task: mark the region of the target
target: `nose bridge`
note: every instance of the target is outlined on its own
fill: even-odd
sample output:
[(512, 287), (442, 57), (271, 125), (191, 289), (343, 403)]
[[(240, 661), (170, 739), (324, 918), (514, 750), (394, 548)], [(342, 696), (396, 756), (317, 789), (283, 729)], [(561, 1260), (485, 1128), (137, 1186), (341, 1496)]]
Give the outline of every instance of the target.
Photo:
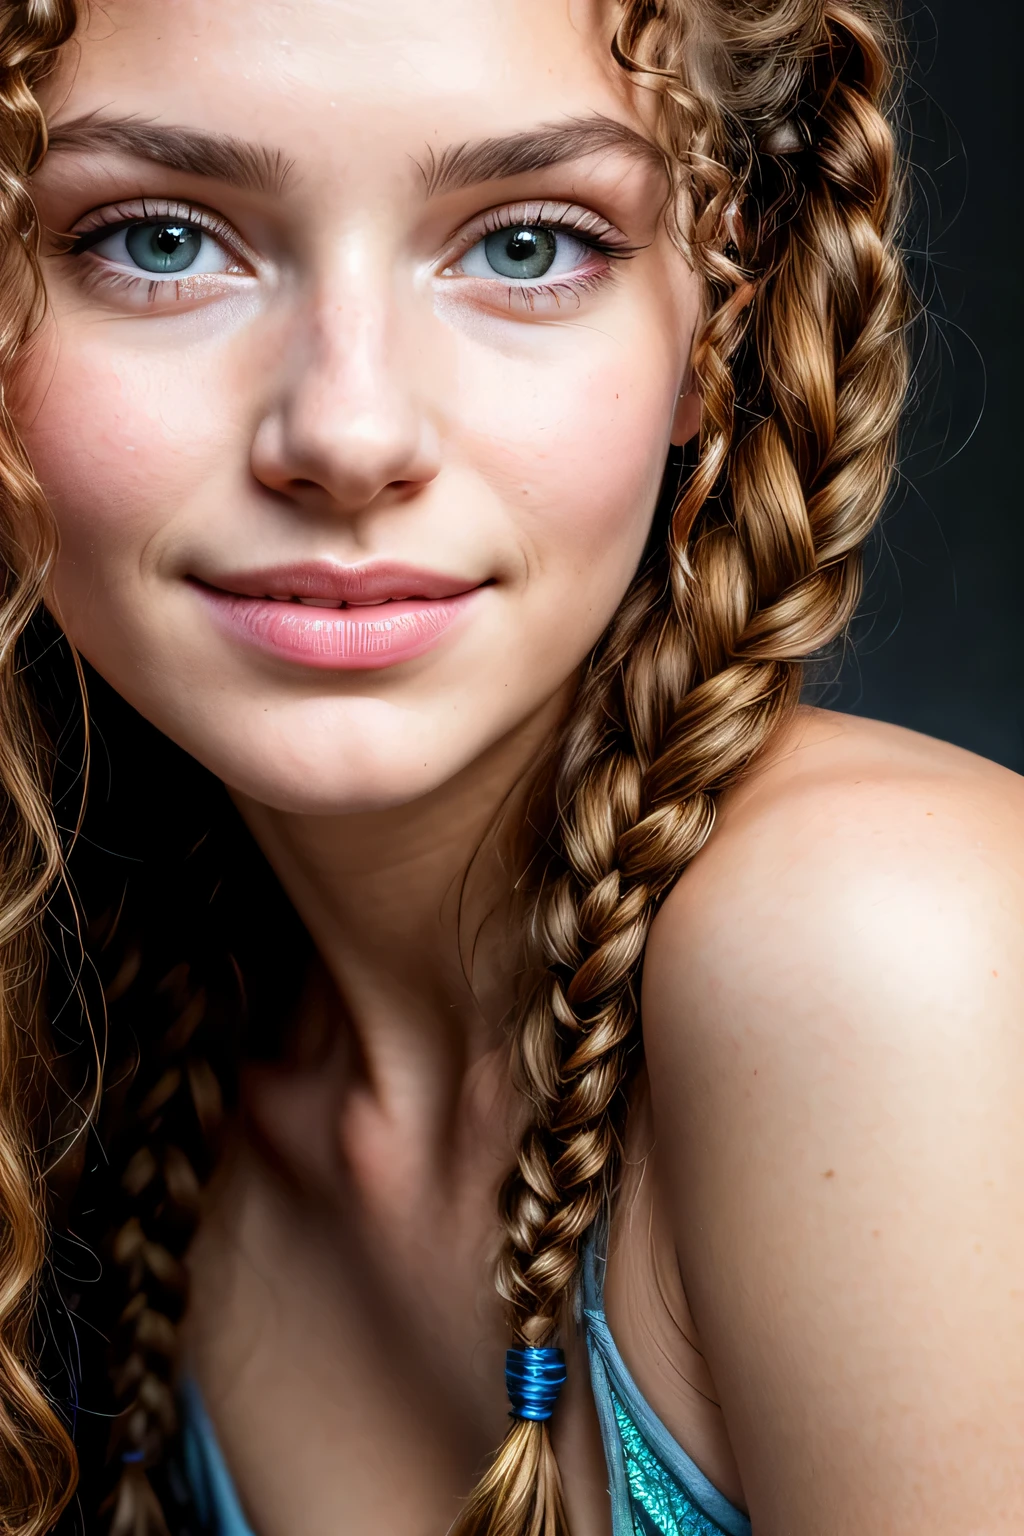
[(290, 330), (289, 365), (281, 369), (282, 389), (278, 403), (276, 480), (313, 481), (341, 500), (363, 502), (391, 482), (423, 481), (437, 472), (437, 429), (422, 362), (431, 310), (416, 303), (415, 284), (402, 282), (393, 258), (370, 237), (349, 239), (309, 287), (297, 307)]
[(363, 415), (398, 404), (409, 395), (410, 373), (398, 365), (403, 351), (400, 334), (404, 328), (408, 344), (413, 326), (412, 306), (404, 301), (397, 280), (384, 254), (359, 248), (345, 252), (341, 261), (321, 279), (311, 298), (310, 326), (315, 383), (329, 392), (348, 397)]

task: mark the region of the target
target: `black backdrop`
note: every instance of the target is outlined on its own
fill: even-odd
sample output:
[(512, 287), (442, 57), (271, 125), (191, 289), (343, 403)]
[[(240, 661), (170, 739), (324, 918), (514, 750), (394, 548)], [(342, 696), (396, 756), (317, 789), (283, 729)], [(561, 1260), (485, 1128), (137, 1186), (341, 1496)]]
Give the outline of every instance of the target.
[(915, 188), (912, 240), (915, 274), (929, 310), (899, 488), (870, 551), (866, 596), (844, 657), (817, 699), (833, 707), (892, 721), (938, 736), (1024, 771), (1024, 522), (1018, 468), (1021, 421), (1022, 314), (1021, 207), (1024, 149), (1021, 138), (1022, 0), (908, 0), (911, 41), (907, 115)]

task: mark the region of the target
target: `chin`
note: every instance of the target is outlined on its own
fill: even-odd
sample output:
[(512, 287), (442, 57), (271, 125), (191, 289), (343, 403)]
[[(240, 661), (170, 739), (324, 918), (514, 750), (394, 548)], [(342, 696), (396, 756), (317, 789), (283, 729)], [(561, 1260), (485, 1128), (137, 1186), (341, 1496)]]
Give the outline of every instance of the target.
[(175, 719), (148, 714), (153, 723), (238, 795), (280, 812), (316, 816), (334, 816), (387, 810), (422, 799), (453, 778), (505, 733), (507, 721), (477, 722), (476, 730), (456, 730), (451, 710), (412, 709), (376, 699), (341, 700), (310, 700), (278, 708), (252, 702), (229, 709), (192, 707)]
[(268, 763), (263, 764), (263, 771), (254, 771), (251, 763), (241, 765), (238, 773), (222, 772), (219, 776), (234, 795), (282, 813), (315, 817), (332, 817), (383, 812), (413, 803), (428, 796), (451, 776), (442, 772), (431, 774), (423, 768), (417, 773), (382, 775), (327, 767), (311, 774), (297, 776), (286, 764)]

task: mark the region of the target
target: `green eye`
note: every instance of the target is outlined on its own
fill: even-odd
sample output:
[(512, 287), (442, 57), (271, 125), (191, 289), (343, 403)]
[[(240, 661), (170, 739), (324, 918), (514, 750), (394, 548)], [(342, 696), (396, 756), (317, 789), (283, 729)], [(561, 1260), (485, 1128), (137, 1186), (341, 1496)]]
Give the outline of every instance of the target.
[(126, 231), (124, 238), (125, 249), (138, 267), (147, 272), (160, 275), (184, 272), (194, 264), (199, 255), (203, 240), (203, 232), (191, 225), (168, 222), (152, 222), (135, 225)]
[(554, 264), (558, 249), (557, 234), (552, 230), (534, 226), (499, 229), (487, 236), (483, 242), (484, 251), (488, 265), (500, 276), (517, 279), (535, 279), (545, 276)]

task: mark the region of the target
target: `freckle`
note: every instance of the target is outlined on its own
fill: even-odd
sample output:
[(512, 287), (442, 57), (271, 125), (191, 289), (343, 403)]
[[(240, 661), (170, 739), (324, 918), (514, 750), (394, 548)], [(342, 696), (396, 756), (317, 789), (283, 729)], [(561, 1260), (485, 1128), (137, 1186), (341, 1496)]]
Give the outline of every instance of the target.
[(831, 1179), (835, 1177), (835, 1171), (832, 1169), (828, 1169), (823, 1173), (822, 1177), (826, 1179)]
[(997, 970), (992, 970), (991, 974), (994, 978), (998, 978), (999, 974)]
[(979, 1254), (983, 1251), (981, 1243), (976, 1242), (974, 1245), (974, 1252)]
[(873, 1229), (872, 1236), (876, 1238), (880, 1237), (880, 1229)]
[(926, 813), (925, 813), (927, 817), (931, 817), (934, 816), (934, 813), (930, 812)]

